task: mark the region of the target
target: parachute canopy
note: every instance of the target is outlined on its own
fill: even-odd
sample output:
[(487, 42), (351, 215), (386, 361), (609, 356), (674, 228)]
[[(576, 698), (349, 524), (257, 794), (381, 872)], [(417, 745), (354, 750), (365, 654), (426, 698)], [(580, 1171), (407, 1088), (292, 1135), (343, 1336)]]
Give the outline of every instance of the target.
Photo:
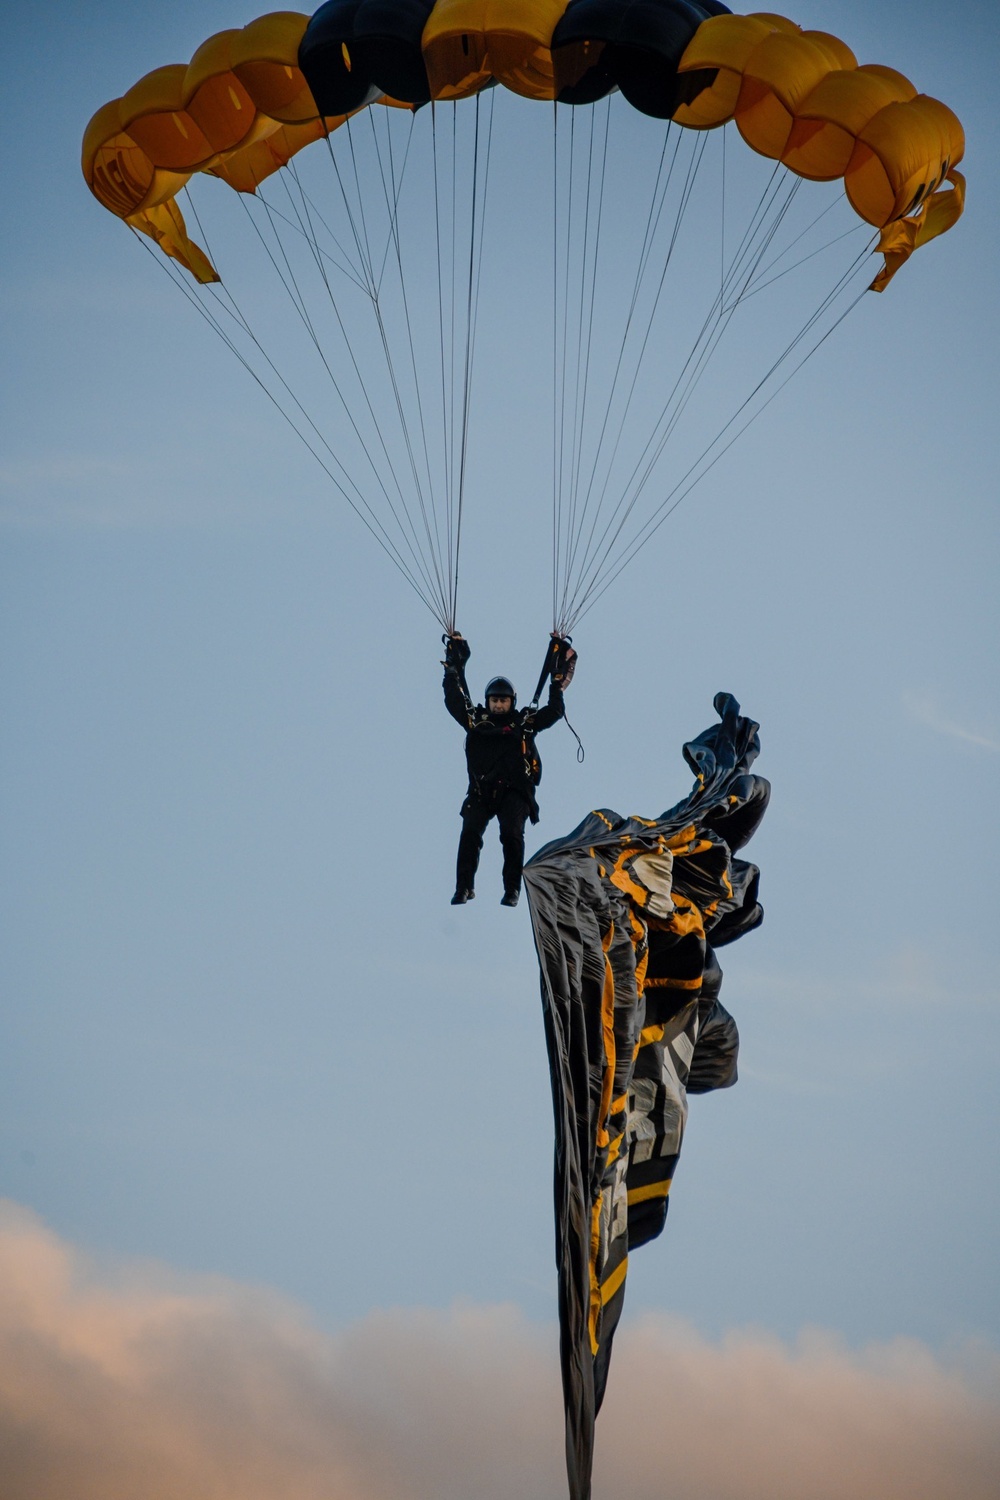
[[(895, 258), (951, 226), (962, 212), (964, 181), (955, 170), (964, 153), (964, 132), (955, 114), (888, 66), (858, 66), (854, 53), (836, 38), (769, 13), (735, 16), (716, 0), (667, 0), (639, 5), (620, 0), (435, 0), (328, 0), (312, 18), (288, 11), (264, 15), (243, 28), (216, 33), (200, 46), (189, 63), (157, 68), (95, 113), (85, 132), (81, 163), (88, 185), (106, 208), (155, 238), (201, 280), (213, 273), (202, 257), (191, 255), (172, 200), (194, 171), (211, 174), (239, 191), (251, 192), (306, 146), (337, 129), (350, 114), (377, 101), (410, 105), (469, 98), (495, 82), (526, 98), (589, 105), (617, 89), (641, 112), (694, 129), (710, 129), (732, 120), (753, 150), (814, 181), (841, 178), (856, 213), (880, 230), (911, 217), (906, 233), (888, 235), (885, 248)], [(927, 211), (946, 180), (951, 188)]]
[[(494, 327), (481, 341), (494, 355), (500, 333), (517, 329), (532, 379), (551, 378), (532, 410), (551, 411), (552, 629), (567, 635), (760, 411), (872, 286), (881, 291), (915, 249), (954, 225), (964, 206), (963, 131), (953, 112), (888, 66), (860, 63), (844, 41), (771, 13), (738, 16), (714, 0), (331, 0), (311, 16), (282, 10), (207, 38), (188, 62), (158, 67), (96, 112), (83, 137), (82, 172), (97, 199), (164, 255), (155, 258), (262, 388), (445, 630), (454, 630), (466, 494), (486, 486), (471, 437), (483, 402), (476, 374), (481, 291)], [(726, 411), (704, 375), (741, 336), (746, 304), (760, 294), (762, 336), (732, 354), (728, 369), (748, 372)], [(243, 296), (257, 294), (256, 263), (278, 284), (282, 316), (264, 325)], [(508, 402), (521, 374), (491, 379), (489, 402)], [(513, 220), (526, 232), (517, 248), (502, 238)], [(550, 328), (535, 292), (551, 286)], [(305, 344), (289, 354), (289, 327)], [(502, 135), (514, 161), (498, 159)], [(737, 133), (747, 150), (725, 146)]]
[(629, 1252), (661, 1233), (687, 1116), (687, 1095), (730, 1086), (736, 1079), (738, 1036), (735, 1023), (719, 1000), (722, 973), (714, 953), (761, 923), (757, 867), (735, 856), (755, 832), (768, 805), (769, 783), (749, 770), (759, 751), (758, 729), (729, 694), (714, 699), (721, 720), (683, 748), (696, 780), (691, 795), (657, 818), (623, 817), (606, 809), (591, 812), (571, 835), (548, 844), (527, 863), (524, 874), (541, 974), (541, 991), (555, 1112), (556, 1249), (568, 1475), (571, 1500), (589, 1500), (595, 1417), (603, 1399), (614, 1333), (622, 1311)]

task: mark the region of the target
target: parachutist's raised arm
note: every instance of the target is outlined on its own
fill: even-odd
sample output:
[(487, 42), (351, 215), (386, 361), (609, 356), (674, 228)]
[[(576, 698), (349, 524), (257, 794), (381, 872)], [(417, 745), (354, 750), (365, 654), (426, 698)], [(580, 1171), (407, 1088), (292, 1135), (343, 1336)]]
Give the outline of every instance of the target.
[(534, 732), (539, 732), (551, 726), (564, 717), (565, 711), (563, 693), (561, 683), (552, 678), (546, 705), (535, 712), (531, 726)]
[(444, 637), (445, 651), (443, 688), (445, 704), (448, 711), (467, 731), (471, 726), (472, 706), (464, 673), (464, 667), (471, 654), (470, 646), (460, 634), (453, 633)]

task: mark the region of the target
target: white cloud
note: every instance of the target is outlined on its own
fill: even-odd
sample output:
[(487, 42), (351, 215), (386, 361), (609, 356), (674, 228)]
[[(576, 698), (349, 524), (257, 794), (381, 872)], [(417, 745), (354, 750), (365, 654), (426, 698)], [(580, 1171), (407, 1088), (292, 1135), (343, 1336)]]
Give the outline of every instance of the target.
[[(318, 1332), (295, 1307), (263, 1290), (218, 1280), (173, 1277), (148, 1267), (103, 1276), (26, 1212), (9, 1204), (0, 1215), (0, 1467), (4, 1500), (505, 1500), (562, 1500), (565, 1494), (555, 1332), (531, 1326), (513, 1306), (381, 1311), (336, 1336)], [(1000, 1369), (993, 1353), (969, 1351), (950, 1363), (908, 1340), (852, 1354), (829, 1336), (809, 1333), (793, 1348), (761, 1332), (745, 1331), (714, 1344), (680, 1321), (651, 1317), (621, 1330), (607, 1405), (598, 1423), (597, 1496), (624, 1489), (633, 1500), (804, 1500), (989, 1500), (1000, 1468)]]
[(918, 723), (938, 733), (991, 751), (1000, 752), (1000, 740), (971, 729), (956, 722), (947, 716), (931, 696), (904, 691), (902, 695), (903, 705), (910, 717)]

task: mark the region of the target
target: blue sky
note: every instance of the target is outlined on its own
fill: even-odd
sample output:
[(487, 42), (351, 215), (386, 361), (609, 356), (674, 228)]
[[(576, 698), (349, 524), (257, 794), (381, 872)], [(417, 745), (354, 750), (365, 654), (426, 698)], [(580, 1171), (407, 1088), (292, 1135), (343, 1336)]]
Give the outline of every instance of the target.
[[(0, 28), (10, 58), (4, 184), (2, 551), (3, 1018), (0, 1191), (100, 1265), (159, 1262), (178, 1276), (220, 1276), (292, 1297), (330, 1337), (380, 1310), (509, 1303), (532, 1325), (555, 1317), (550, 1198), (551, 1113), (528, 915), (499, 910), (499, 850), (488, 841), (477, 905), (449, 909), (462, 787), (461, 736), (440, 705), (439, 631), (243, 376), (81, 182), (77, 144), (90, 112), (158, 63), (185, 59), (211, 31), (251, 19), (218, 0), (148, 9), (101, 0), (88, 6), (9, 4)], [(563, 728), (545, 735), (540, 842), (570, 828), (594, 805), (651, 815), (686, 792), (680, 744), (711, 722), (713, 693), (731, 690), (758, 721), (774, 801), (751, 854), (761, 866), (765, 927), (724, 954), (724, 999), (742, 1028), (741, 1083), (727, 1094), (695, 1100), (666, 1235), (632, 1260), (626, 1318), (680, 1317), (708, 1341), (749, 1325), (784, 1341), (817, 1324), (854, 1349), (897, 1338), (920, 1340), (937, 1360), (964, 1340), (999, 1342), (996, 1070), (1000, 1024), (996, 979), (997, 575), (996, 8), (980, 2), (953, 16), (914, 0), (802, 2), (794, 19), (837, 32), (866, 60), (889, 62), (956, 110), (967, 128), (968, 213), (957, 229), (916, 256), (882, 298), (868, 297), (669, 522), (582, 626), (570, 714), (588, 749), (582, 767)], [(472, 683), (501, 670), (528, 690), (550, 626), (545, 522), (514, 502), (548, 437), (514, 380), (498, 379), (480, 417), (483, 504), (471, 500), (460, 623), (473, 644)]]

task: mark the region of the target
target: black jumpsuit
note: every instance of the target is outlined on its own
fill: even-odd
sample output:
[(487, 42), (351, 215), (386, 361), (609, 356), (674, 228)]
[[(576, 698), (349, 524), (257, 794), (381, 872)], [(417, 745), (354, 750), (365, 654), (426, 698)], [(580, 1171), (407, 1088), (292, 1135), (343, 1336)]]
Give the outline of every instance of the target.
[(539, 820), (534, 790), (540, 777), (541, 765), (534, 742), (535, 734), (557, 722), (565, 714), (561, 685), (551, 682), (547, 704), (534, 712), (525, 709), (500, 716), (491, 715), (483, 706), (471, 706), (458, 670), (446, 666), (444, 677), (444, 699), (449, 712), (466, 730), (466, 755), (470, 784), (461, 811), (463, 827), (458, 850), (456, 889), (473, 890), (485, 828), (493, 817), (497, 817), (504, 856), (503, 879), (505, 894), (512, 895), (520, 891), (524, 851), (524, 826), (527, 819)]

